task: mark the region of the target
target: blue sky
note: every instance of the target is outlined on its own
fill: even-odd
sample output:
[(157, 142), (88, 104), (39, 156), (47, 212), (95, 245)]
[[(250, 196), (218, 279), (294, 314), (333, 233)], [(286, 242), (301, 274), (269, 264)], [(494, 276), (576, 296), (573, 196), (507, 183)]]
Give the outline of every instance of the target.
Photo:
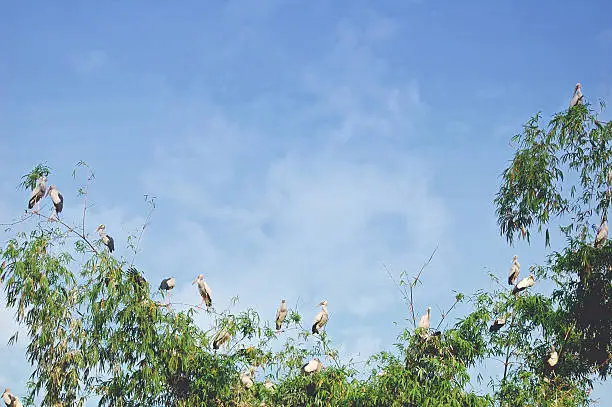
[[(515, 252), (524, 269), (543, 260), (542, 241), (509, 247), (498, 232), (492, 203), (502, 170), (513, 153), (508, 141), (531, 115), (542, 109), (545, 118), (568, 105), (576, 81), (581, 81), (586, 98), (612, 100), (612, 40), (611, 5), (606, 2), (501, 1), (497, 2), (228, 0), (211, 7), (212, 2), (106, 2), (104, 9), (77, 2), (4, 3), (0, 8), (0, 182), (0, 223), (20, 215), (28, 196), (15, 190), (20, 176), (41, 160), (53, 167), (52, 181), (66, 198), (64, 218), (77, 221), (81, 208), (71, 170), (82, 159), (97, 171), (87, 223), (91, 233), (102, 221), (116, 241), (118, 255), (129, 256), (125, 240), (145, 219), (144, 193), (157, 196), (157, 207), (137, 260), (151, 282), (175, 274), (179, 284), (174, 295), (187, 301), (199, 301), (190, 281), (203, 272), (219, 305), (238, 294), (241, 307), (254, 306), (272, 318), (281, 297), (296, 305), (308, 320), (316, 313), (315, 303), (327, 298), (331, 315), (328, 331), (348, 354), (361, 358), (391, 346), (408, 312), (381, 264), (414, 274), (438, 244), (439, 249), (425, 275), (424, 287), (417, 297), (418, 315), (431, 305), (435, 324), (439, 307), (448, 308), (456, 291), (470, 292), (488, 286), (488, 271), (505, 276)], [(22, 356), (24, 343), (21, 339), (17, 351), (4, 345), (13, 328), (0, 332), (0, 353), (12, 370), (0, 371), (0, 383), (22, 391), (29, 371)], [(612, 403), (610, 384), (598, 386), (593, 395)], [(0, 309), (0, 321), (7, 327), (12, 315)]]

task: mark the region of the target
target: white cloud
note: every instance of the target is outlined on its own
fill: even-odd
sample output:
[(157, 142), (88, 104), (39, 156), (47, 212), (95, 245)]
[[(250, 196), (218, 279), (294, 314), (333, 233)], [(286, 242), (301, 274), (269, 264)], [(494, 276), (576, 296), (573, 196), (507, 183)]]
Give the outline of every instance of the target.
[[(431, 185), (433, 167), (407, 146), (414, 137), (414, 125), (427, 111), (416, 80), (391, 85), (384, 80), (384, 62), (375, 57), (369, 45), (364, 47), (358, 44), (382, 41), (394, 31), (381, 28), (387, 23), (374, 22), (365, 39), (345, 21), (339, 29), (340, 44), (318, 62), (295, 74), (304, 91), (314, 95), (316, 102), (278, 120), (294, 125), (295, 133), (285, 134), (277, 144), (266, 128), (250, 127), (217, 106), (204, 103), (181, 107), (172, 141), (155, 140), (155, 158), (144, 174), (144, 187), (159, 196), (159, 217), (173, 220), (163, 227), (163, 234), (151, 230), (150, 244), (157, 249), (145, 260), (154, 279), (175, 275), (179, 284), (173, 295), (175, 301), (191, 304), (200, 302), (197, 289), (189, 284), (197, 274), (203, 273), (213, 292), (213, 301), (217, 309), (227, 307), (232, 296), (239, 295), (238, 309), (253, 307), (271, 321), (281, 298), (286, 298), (292, 308), (297, 303), (307, 327), (317, 311), (315, 304), (324, 299), (329, 300), (330, 333), (351, 352), (366, 353), (379, 348), (394, 335), (392, 321), (405, 318), (406, 307), (398, 308), (398, 293), (381, 266), (389, 263), (397, 274), (401, 269), (417, 270), (438, 243), (443, 245), (429, 271), (432, 281), (444, 275), (448, 257), (453, 251), (447, 235), (449, 222), (446, 205)], [(427, 293), (415, 294), (421, 308), (421, 299), (432, 303), (443, 288), (433, 283)], [(362, 337), (358, 332), (347, 338), (345, 328), (353, 323), (366, 327)], [(388, 328), (386, 333), (367, 333), (380, 323)], [(197, 319), (204, 327), (211, 320), (204, 314)]]

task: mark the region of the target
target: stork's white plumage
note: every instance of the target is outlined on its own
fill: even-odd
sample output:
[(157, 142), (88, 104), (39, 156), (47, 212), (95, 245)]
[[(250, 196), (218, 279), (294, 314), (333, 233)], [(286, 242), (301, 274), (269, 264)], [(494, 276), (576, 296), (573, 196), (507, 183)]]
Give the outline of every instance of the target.
[(114, 252), (114, 239), (105, 232), (105, 225), (101, 224), (96, 230), (98, 233), (104, 245), (108, 247), (110, 253)]
[(276, 316), (275, 323), (277, 332), (280, 332), (280, 330), (285, 319), (287, 315), (287, 310), (286, 301), (287, 300), (283, 299), (277, 311)]
[(328, 303), (325, 299), (316, 306), (321, 306), (321, 310), (317, 314), (314, 319), (312, 327), (312, 334), (318, 333), (320, 334), (321, 329), (325, 326), (328, 320), (328, 312), (326, 307)]
[(420, 328), (429, 329), (430, 325), (430, 315), (431, 307), (428, 307), (427, 310), (426, 314), (422, 315), (420, 319), (418, 324), (418, 328)]
[(202, 300), (199, 306), (201, 307), (203, 303), (206, 303), (207, 311), (212, 305), (211, 290), (207, 283), (206, 283), (202, 274), (201, 274), (193, 281), (192, 285), (197, 283), (199, 292), (202, 298)]
[(548, 365), (552, 368), (553, 367), (558, 363), (559, 357), (554, 345), (553, 345), (548, 355), (549, 356), (547, 360)]
[(316, 357), (315, 357), (307, 363), (302, 366), (302, 371), (306, 374), (311, 374), (316, 372), (320, 372), (322, 370), (323, 366), (322, 362)]
[(248, 389), (252, 387), (254, 383), (253, 381), (253, 377), (255, 369), (252, 365), (246, 373), (240, 373), (240, 379), (243, 385)]
[(510, 270), (508, 278), (508, 284), (510, 285), (514, 285), (520, 273), (520, 264), (518, 261), (518, 256), (514, 255), (512, 260), (512, 264)]
[(218, 333), (215, 338), (213, 342), (213, 348), (216, 350), (220, 348), (224, 343), (228, 342), (231, 337), (228, 331), (224, 329)]
[(521, 280), (514, 288), (512, 292), (514, 294), (515, 294), (524, 290), (534, 285), (535, 284), (535, 280), (533, 276), (534, 275), (529, 275), (529, 276)]
[(570, 108), (571, 108), (578, 104), (582, 104), (583, 95), (581, 89), (581, 84), (577, 83), (575, 87), (574, 93), (570, 103)]
[(496, 318), (491, 326), (490, 325), (489, 331), (492, 332), (496, 332), (504, 326), (506, 322), (506, 319), (504, 318), (497, 318), (497, 320)]
[(608, 238), (608, 226), (607, 221), (604, 216), (604, 218), (598, 230), (594, 244), (594, 247), (598, 248), (603, 246), (607, 240)]
[(59, 216), (59, 214), (63, 209), (63, 204), (64, 200), (62, 194), (56, 189), (55, 185), (51, 185), (47, 193), (51, 198), (53, 202), (55, 210), (55, 211)]
[(2, 399), (5, 403), (7, 407), (23, 407), (23, 405), (19, 399), (18, 397), (11, 393), (10, 389), (8, 388), (7, 387), (2, 395)]
[(47, 179), (45, 175), (42, 175), (39, 179), (35, 188), (31, 191), (31, 195), (28, 204), (28, 209), (32, 209), (35, 205), (39, 203), (44, 196), (46, 191), (46, 183)]
[(163, 279), (161, 283), (160, 282), (159, 290), (166, 291), (168, 298), (168, 304), (170, 301), (170, 292), (175, 286), (176, 282), (174, 277), (170, 277), (170, 278)]
[(275, 388), (275, 384), (268, 378), (267, 377), (264, 383), (264, 387), (271, 390)]

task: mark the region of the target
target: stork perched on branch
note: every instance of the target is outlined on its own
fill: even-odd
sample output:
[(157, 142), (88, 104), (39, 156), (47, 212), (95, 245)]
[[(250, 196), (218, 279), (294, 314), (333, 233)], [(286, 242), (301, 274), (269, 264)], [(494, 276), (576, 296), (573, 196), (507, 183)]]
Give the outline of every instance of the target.
[(605, 212), (604, 212), (601, 223), (597, 231), (596, 240), (595, 238), (594, 246), (595, 248), (599, 248), (603, 246), (606, 242), (608, 238), (608, 231), (607, 216)]
[(108, 248), (111, 254), (114, 250), (114, 239), (105, 232), (105, 225), (101, 224), (96, 230), (98, 233), (102, 241)]
[(558, 362), (559, 358), (558, 352), (556, 350), (554, 345), (552, 345), (551, 349), (548, 354), (548, 356), (547, 363), (550, 368), (554, 368)]
[(218, 350), (222, 345), (230, 340), (231, 336), (227, 330), (225, 329), (224, 329), (218, 333), (215, 337), (213, 341), (213, 349)]
[(207, 311), (212, 305), (211, 290), (207, 283), (204, 281), (204, 277), (201, 273), (193, 282), (192, 285), (197, 283), (199, 292), (202, 298), (202, 300), (199, 306), (201, 307), (203, 303), (206, 303)]
[(250, 365), (248, 372), (244, 373), (240, 373), (240, 379), (243, 385), (248, 389), (252, 387), (254, 383), (253, 378), (254, 377), (255, 367), (251, 366)]
[(23, 407), (23, 405), (19, 399), (18, 397), (11, 393), (10, 389), (8, 388), (7, 387), (2, 395), (2, 399), (5, 403), (7, 407)]
[(510, 285), (514, 285), (520, 273), (520, 264), (518, 261), (518, 256), (514, 255), (512, 260), (512, 264), (510, 270), (508, 278), (508, 284)]
[(533, 276), (534, 275), (529, 275), (529, 276), (521, 280), (513, 289), (512, 294), (516, 294), (534, 285), (535, 284), (535, 280)]
[(286, 301), (287, 300), (283, 299), (277, 311), (276, 316), (275, 322), (277, 333), (280, 332), (283, 323), (286, 317), (288, 311), (287, 310)]
[(427, 310), (426, 314), (422, 315), (419, 321), (417, 328), (422, 328), (426, 331), (425, 332), (421, 334), (421, 337), (425, 339), (429, 336), (428, 329), (429, 331), (430, 325), (430, 319), (431, 307), (428, 307)]
[[(46, 191), (46, 185), (47, 177), (44, 175), (40, 177), (36, 186), (31, 192), (31, 195), (28, 204), (28, 209), (33, 209), (35, 205), (39, 204), (41, 200), (44, 196)], [(38, 212), (37, 208), (34, 212)]]
[(314, 373), (319, 372), (322, 370), (323, 366), (322, 362), (318, 359), (320, 358), (315, 357), (307, 363), (303, 365), (301, 369), (304, 374), (310, 374)]
[(320, 335), (321, 330), (326, 324), (328, 320), (328, 312), (326, 307), (328, 303), (325, 299), (316, 306), (321, 306), (321, 310), (317, 314), (314, 319), (312, 327), (312, 334), (319, 333)]
[(264, 383), (264, 387), (267, 389), (271, 390), (275, 388), (275, 384), (268, 378), (267, 377)]
[(48, 190), (46, 195), (50, 196), (53, 202), (55, 210), (55, 212), (58, 216), (59, 218), (59, 214), (63, 209), (63, 202), (64, 200), (62, 194), (56, 189), (55, 185), (51, 185)]
[(573, 96), (570, 102), (570, 109), (578, 104), (582, 104), (583, 95), (581, 91), (581, 84), (577, 83), (575, 87)]
[(490, 325), (489, 331), (492, 332), (496, 332), (500, 330), (505, 324), (506, 323), (506, 319), (504, 318), (497, 318), (497, 320), (496, 318), (491, 326)]
[(170, 303), (170, 292), (175, 286), (176, 282), (174, 277), (170, 277), (162, 280), (159, 287), (159, 290), (166, 291), (167, 295), (167, 302)]

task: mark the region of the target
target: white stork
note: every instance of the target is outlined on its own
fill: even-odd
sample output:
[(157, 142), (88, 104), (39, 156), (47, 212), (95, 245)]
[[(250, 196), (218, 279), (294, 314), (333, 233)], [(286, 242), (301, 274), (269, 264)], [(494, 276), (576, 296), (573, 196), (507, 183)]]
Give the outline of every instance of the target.
[(427, 310), (426, 314), (422, 315), (420, 319), (418, 324), (418, 328), (420, 328), (429, 329), (430, 325), (430, 317), (431, 307), (428, 307)]
[(283, 323), (287, 315), (287, 310), (286, 301), (287, 300), (283, 299), (277, 311), (276, 316), (275, 322), (277, 333), (279, 333), (281, 329)]
[(492, 332), (496, 332), (504, 326), (506, 322), (506, 319), (504, 318), (496, 318), (491, 326), (490, 325), (489, 331)]
[(550, 368), (554, 368), (554, 366), (558, 363), (559, 357), (554, 345), (552, 345), (551, 349), (548, 355), (547, 363)]
[(213, 349), (218, 350), (224, 343), (228, 342), (231, 337), (229, 333), (226, 329), (224, 329), (218, 333), (215, 337), (213, 341)]
[(311, 360), (307, 363), (303, 365), (301, 369), (303, 373), (307, 374), (311, 374), (316, 372), (320, 372), (322, 370), (323, 366), (322, 362), (316, 357), (315, 358)]
[(108, 248), (111, 254), (114, 250), (114, 239), (105, 232), (105, 225), (101, 224), (96, 230), (98, 233), (104, 245), (105, 244)]
[(56, 189), (55, 185), (51, 185), (48, 190), (46, 195), (50, 196), (53, 202), (56, 214), (60, 215), (59, 214), (63, 209), (63, 202), (64, 200), (62, 194)]
[(255, 367), (251, 366), (248, 371), (248, 372), (244, 373), (240, 373), (240, 379), (243, 385), (248, 389), (252, 387), (254, 383), (253, 380), (254, 370), (255, 372)]
[(162, 280), (159, 287), (159, 290), (166, 291), (168, 297), (167, 300), (168, 304), (170, 301), (170, 290), (171, 290), (176, 287), (175, 286), (176, 282), (174, 277), (170, 277)]
[(271, 390), (275, 388), (275, 384), (268, 378), (267, 377), (264, 383), (264, 387), (267, 389)]
[(570, 103), (570, 108), (571, 108), (578, 104), (582, 104), (583, 95), (581, 91), (581, 84), (577, 83), (575, 87), (574, 93)]
[(513, 289), (512, 293), (515, 294), (524, 290), (534, 285), (535, 284), (535, 280), (533, 276), (534, 275), (529, 275), (529, 276), (521, 280)]
[(325, 299), (316, 306), (321, 306), (321, 310), (317, 314), (314, 319), (312, 327), (312, 334), (318, 333), (320, 334), (321, 329), (325, 326), (328, 320), (328, 312), (326, 307), (328, 303)]
[(207, 309), (212, 306), (211, 290), (207, 283), (206, 283), (202, 274), (200, 274), (194, 281), (192, 284), (193, 285), (197, 283), (199, 292), (202, 298), (202, 300), (199, 306), (200, 308), (204, 302), (206, 304)]
[(520, 264), (518, 261), (518, 256), (514, 255), (512, 260), (512, 264), (510, 270), (508, 278), (508, 284), (510, 285), (514, 285), (520, 273)]
[(599, 228), (598, 227), (596, 238), (594, 243), (594, 247), (597, 248), (601, 247), (604, 245), (608, 238), (608, 227), (605, 212)]
[[(40, 177), (36, 186), (31, 192), (31, 195), (28, 204), (28, 209), (33, 209), (35, 205), (39, 204), (39, 203), (45, 194), (46, 188), (46, 183), (47, 179), (45, 175)], [(37, 210), (33, 211), (37, 213)]]
[(23, 407), (23, 405), (19, 399), (18, 397), (11, 393), (10, 389), (8, 388), (7, 387), (2, 395), (2, 399), (5, 403), (7, 407)]

